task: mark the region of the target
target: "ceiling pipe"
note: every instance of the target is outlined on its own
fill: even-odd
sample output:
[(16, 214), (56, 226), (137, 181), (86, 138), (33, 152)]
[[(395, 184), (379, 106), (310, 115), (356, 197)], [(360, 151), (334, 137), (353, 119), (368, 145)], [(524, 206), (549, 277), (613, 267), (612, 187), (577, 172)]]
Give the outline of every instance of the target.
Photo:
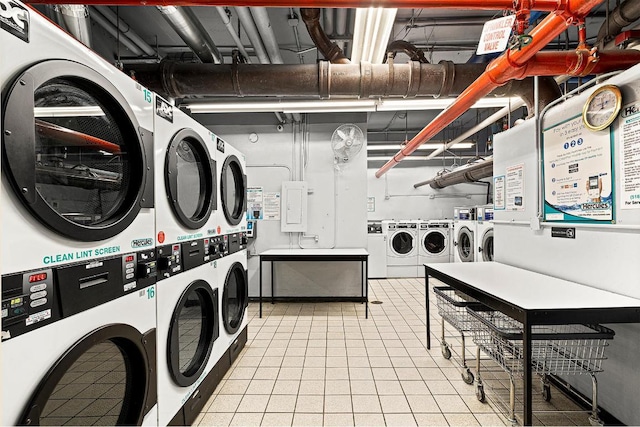
[(158, 56), (158, 53), (136, 33), (131, 28), (123, 19), (118, 17), (108, 6), (95, 6), (94, 8), (98, 10), (111, 24), (119, 29), (122, 37), (123, 35), (129, 39), (135, 44), (148, 56)]
[(119, 33), (118, 29), (106, 18), (100, 13), (96, 10), (93, 11), (95, 12), (91, 14), (91, 19), (106, 30), (110, 35), (118, 40), (124, 46), (135, 56), (142, 56), (143, 52), (140, 48), (127, 37)]
[[(402, 52), (409, 56), (410, 60), (415, 61), (422, 63), (429, 63), (424, 54), (423, 50), (418, 48), (414, 45), (404, 40), (395, 40), (388, 45), (387, 49), (387, 53), (391, 53), (393, 58), (395, 58), (398, 52)], [(387, 59), (386, 55), (383, 61), (385, 63)]]
[[(175, 6), (235, 6), (290, 7), (350, 8), (366, 8), (371, 7), (371, 0), (64, 0), (66, 4), (108, 5)], [(567, 0), (425, 0), (381, 0), (374, 6), (384, 8), (397, 8), (420, 9), (426, 8), (445, 9), (506, 10), (519, 9), (524, 6), (531, 10), (542, 11), (556, 11), (559, 5), (563, 6), (567, 4)], [(32, 0), (27, 3), (38, 4), (56, 4), (61, 0)]]
[[(183, 63), (165, 61), (161, 64), (133, 66), (129, 68), (136, 72), (137, 79), (148, 88), (175, 98), (182, 98), (186, 96), (224, 96), (245, 97), (302, 96), (325, 99), (348, 98), (414, 98), (422, 96), (452, 96), (462, 93), (485, 69), (485, 64), (454, 64), (448, 61), (437, 64), (422, 64), (415, 62), (404, 64), (331, 64), (325, 61), (314, 64), (259, 65), (249, 64), (218, 65)], [(520, 82), (514, 82), (497, 89), (492, 96), (518, 96), (525, 100), (531, 111), (533, 104), (533, 83), (531, 78)], [(559, 88), (553, 79), (541, 79), (541, 102), (545, 105), (560, 96)]]
[(323, 13), (323, 27), (327, 35), (328, 34), (333, 34), (335, 29), (335, 22), (334, 17), (335, 13), (335, 9), (331, 8), (324, 8), (326, 9), (322, 9)]
[(434, 189), (442, 189), (449, 186), (464, 183), (470, 183), (479, 181), (481, 179), (493, 176), (493, 158), (489, 156), (489, 158), (462, 166), (451, 171), (422, 182), (415, 184), (414, 188), (427, 185)]
[(345, 56), (341, 48), (331, 41), (326, 33), (320, 25), (320, 19), (321, 9), (315, 8), (301, 8), (300, 11), (302, 19), (306, 26), (309, 34), (312, 40), (318, 49), (326, 59), (332, 63), (341, 64), (349, 64), (350, 60)]
[(274, 64), (283, 64), (279, 46), (272, 28), (269, 16), (266, 8), (262, 7), (255, 7), (250, 9), (251, 14), (268, 55), (271, 63)]
[(89, 47), (92, 45), (91, 38), (91, 31), (89, 15), (89, 10), (87, 6), (83, 5), (62, 4), (57, 6), (58, 12), (61, 16), (67, 30), (72, 35), (79, 41)]
[[(336, 10), (336, 35), (339, 37), (343, 37), (347, 34), (348, 18), (348, 9), (340, 8)], [(344, 53), (345, 47), (345, 41), (340, 39), (337, 43), (340, 48)]]
[(228, 12), (225, 8), (218, 6), (216, 9), (220, 16), (228, 32), (233, 39), (240, 52), (244, 57), (247, 63), (251, 63), (248, 53), (242, 42), (236, 32), (231, 22)]
[(478, 79), (459, 95), (453, 103), (442, 112), (375, 173), (375, 177), (379, 178), (396, 165), (420, 146), (438, 133), (470, 108), (476, 101), (485, 96), (493, 90), (514, 78), (522, 78), (522, 67), (540, 50), (564, 31), (571, 24), (581, 20), (594, 7), (604, 0), (575, 0), (562, 10), (558, 10), (544, 18), (537, 26), (530, 31), (531, 43), (519, 50), (508, 50), (489, 64), (486, 70)]
[(626, 1), (617, 6), (609, 15), (598, 31), (597, 41), (595, 43), (596, 46), (602, 49), (620, 33), (622, 29), (640, 19), (640, 3), (636, 0), (626, 0)]
[(174, 30), (193, 51), (203, 63), (214, 63), (219, 64), (224, 62), (223, 58), (214, 43), (201, 23), (196, 16), (193, 11), (186, 7), (164, 6), (156, 6), (164, 18)]
[(235, 7), (236, 14), (239, 16), (240, 22), (246, 33), (254, 49), (254, 51), (258, 59), (261, 64), (269, 64), (270, 62), (269, 58), (257, 29), (249, 8), (245, 7)]

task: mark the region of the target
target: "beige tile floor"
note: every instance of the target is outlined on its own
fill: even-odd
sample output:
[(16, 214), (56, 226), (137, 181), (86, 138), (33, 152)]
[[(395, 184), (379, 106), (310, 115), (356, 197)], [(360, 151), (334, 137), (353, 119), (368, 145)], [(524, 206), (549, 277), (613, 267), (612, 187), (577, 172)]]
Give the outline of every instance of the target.
[[(364, 318), (364, 305), (357, 303), (291, 303), (263, 304), (263, 318), (258, 318), (258, 304), (253, 302), (249, 307), (249, 336), (247, 345), (215, 391), (194, 425), (229, 426), (361, 426), (504, 425), (508, 423), (496, 404), (479, 402), (475, 395), (475, 388), (462, 382), (456, 357), (448, 360), (442, 356), (438, 340), (440, 330), (435, 298), (431, 297), (432, 345), (430, 352), (426, 348), (424, 279), (389, 279), (385, 280), (370, 280), (369, 301), (381, 301), (382, 305), (369, 303), (369, 319)], [(587, 414), (576, 416), (545, 414), (535, 417), (535, 424), (558, 425), (587, 424)], [(553, 399), (567, 403), (568, 399), (556, 392)], [(475, 347), (468, 342), (468, 354), (474, 355)], [(454, 347), (459, 345), (459, 339), (447, 338)], [(447, 335), (455, 335), (455, 330), (447, 328)], [(495, 381), (495, 385), (503, 387), (505, 382)]]

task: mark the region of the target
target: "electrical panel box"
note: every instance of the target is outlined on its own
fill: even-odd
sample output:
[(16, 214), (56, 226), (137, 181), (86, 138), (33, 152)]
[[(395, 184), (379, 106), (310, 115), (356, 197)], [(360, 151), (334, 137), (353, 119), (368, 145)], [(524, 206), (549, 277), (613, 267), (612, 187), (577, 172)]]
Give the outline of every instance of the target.
[(301, 181), (284, 181), (282, 184), (281, 219), (281, 232), (307, 232), (307, 210), (308, 188), (307, 182)]

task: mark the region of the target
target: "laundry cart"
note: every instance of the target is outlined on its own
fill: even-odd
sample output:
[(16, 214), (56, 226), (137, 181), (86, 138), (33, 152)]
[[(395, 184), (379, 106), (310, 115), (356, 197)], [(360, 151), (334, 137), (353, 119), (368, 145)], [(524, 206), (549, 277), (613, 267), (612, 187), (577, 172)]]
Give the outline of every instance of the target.
[[(592, 380), (592, 406), (589, 421), (594, 426), (603, 424), (598, 415), (596, 373), (602, 372), (602, 362), (605, 358), (604, 354), (609, 340), (613, 339), (615, 332), (601, 325), (577, 325), (534, 325), (532, 329), (531, 372), (541, 376), (542, 384), (542, 396), (546, 402), (551, 399), (550, 385), (548, 375), (562, 375), (589, 374)], [(499, 365), (508, 374), (510, 383), (509, 398), (509, 417), (511, 422), (515, 424), (515, 378), (521, 378), (524, 372), (523, 359), (523, 324), (500, 312), (476, 306), (468, 306), (466, 309), (471, 317), (477, 321), (473, 329), (473, 339), (477, 346)], [(477, 358), (476, 387), (476, 395), (479, 401), (485, 401), (484, 387), (481, 376), (480, 358)]]
[[(462, 369), (462, 378), (465, 383), (469, 384), (473, 384), (475, 377), (467, 365), (465, 338), (465, 333), (472, 332), (473, 328), (477, 327), (478, 322), (469, 312), (466, 308), (470, 306), (479, 308), (483, 305), (471, 298), (458, 292), (454, 288), (447, 286), (435, 286), (434, 290), (438, 312), (441, 317), (441, 343), (442, 355), (447, 359), (452, 358), (452, 346), (446, 341), (445, 322), (448, 323), (459, 332), (461, 341), (460, 352), (460, 365)], [(479, 357), (480, 350), (478, 346), (476, 357)]]

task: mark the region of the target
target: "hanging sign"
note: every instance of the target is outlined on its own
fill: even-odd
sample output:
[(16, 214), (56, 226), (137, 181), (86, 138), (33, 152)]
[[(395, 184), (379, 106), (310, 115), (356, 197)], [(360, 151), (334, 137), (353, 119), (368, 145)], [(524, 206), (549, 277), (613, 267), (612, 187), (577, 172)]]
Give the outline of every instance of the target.
[(636, 103), (624, 107), (621, 111), (620, 148), (619, 152), (620, 172), (620, 209), (640, 209), (640, 104)]
[(573, 222), (578, 221), (609, 221), (613, 220), (612, 152), (612, 140), (609, 128), (597, 132), (587, 131), (580, 115), (544, 130), (543, 137), (544, 212), (545, 220)]
[(515, 15), (511, 15), (504, 17), (488, 21), (484, 25), (476, 53), (478, 55), (493, 53), (503, 52), (506, 48), (511, 35), (512, 30), (515, 19)]

